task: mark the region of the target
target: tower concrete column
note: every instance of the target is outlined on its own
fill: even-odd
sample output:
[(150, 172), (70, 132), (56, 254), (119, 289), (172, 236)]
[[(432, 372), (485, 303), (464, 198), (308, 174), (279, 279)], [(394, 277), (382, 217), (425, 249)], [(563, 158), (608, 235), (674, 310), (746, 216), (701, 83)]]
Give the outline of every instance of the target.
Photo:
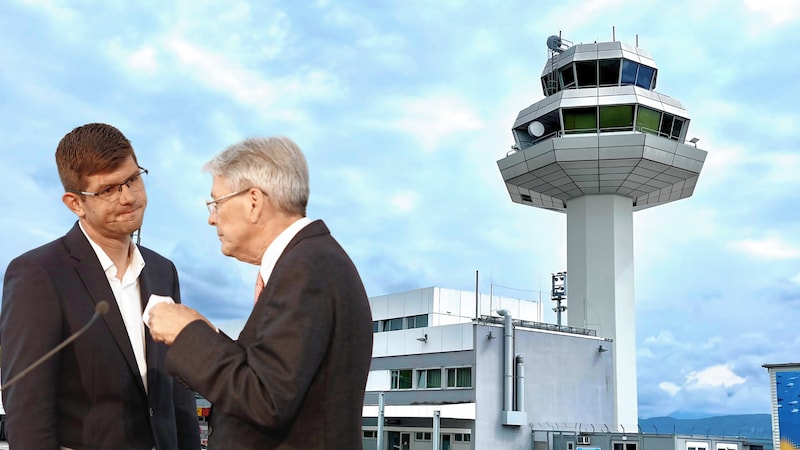
[[(567, 316), (569, 326), (598, 330), (598, 335), (614, 340), (615, 351), (609, 357), (613, 357), (615, 409), (616, 424), (629, 428), (638, 424), (637, 386), (636, 371), (633, 235), (633, 208), (631, 197), (612, 194), (583, 195), (567, 201), (567, 288), (569, 305)], [(598, 357), (607, 357), (602, 352)]]

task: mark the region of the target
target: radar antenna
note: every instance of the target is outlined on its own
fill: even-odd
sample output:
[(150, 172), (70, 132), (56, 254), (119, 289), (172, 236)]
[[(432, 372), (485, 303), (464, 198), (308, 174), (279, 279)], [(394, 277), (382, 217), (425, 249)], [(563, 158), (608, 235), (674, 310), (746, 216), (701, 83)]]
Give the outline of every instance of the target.
[(572, 44), (572, 42), (566, 40), (561, 37), (559, 32), (559, 35), (551, 35), (547, 40), (547, 46), (549, 50), (549, 61), (552, 68), (546, 76), (545, 95), (548, 96), (554, 94), (560, 90), (556, 69), (557, 69), (557, 62), (561, 53), (569, 48)]

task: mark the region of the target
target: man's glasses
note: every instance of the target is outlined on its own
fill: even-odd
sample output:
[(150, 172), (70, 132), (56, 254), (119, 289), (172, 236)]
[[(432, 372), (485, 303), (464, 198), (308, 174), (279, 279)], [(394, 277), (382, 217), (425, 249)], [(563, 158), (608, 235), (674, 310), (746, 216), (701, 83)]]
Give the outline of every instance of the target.
[(207, 201), (206, 204), (210, 214), (216, 214), (218, 206), (217, 205), (222, 202), (233, 197), (249, 191), (252, 188), (247, 188), (242, 190), (225, 195), (218, 198)]
[(109, 186), (98, 192), (90, 192), (71, 190), (67, 191), (74, 193), (98, 198), (108, 202), (115, 202), (120, 198), (123, 187), (126, 186), (132, 192), (137, 192), (144, 189), (146, 176), (149, 170), (139, 167), (140, 172), (119, 184)]

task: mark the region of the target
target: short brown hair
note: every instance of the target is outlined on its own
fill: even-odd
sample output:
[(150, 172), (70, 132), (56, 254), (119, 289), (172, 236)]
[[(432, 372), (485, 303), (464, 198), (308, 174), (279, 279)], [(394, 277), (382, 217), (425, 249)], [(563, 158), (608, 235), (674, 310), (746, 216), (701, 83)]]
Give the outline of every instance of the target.
[(136, 163), (136, 156), (131, 144), (121, 131), (111, 125), (100, 123), (91, 123), (76, 128), (64, 136), (59, 143), (55, 155), (58, 172), (65, 191), (85, 189), (86, 177), (99, 173), (112, 171), (121, 166), (128, 157), (132, 157)]

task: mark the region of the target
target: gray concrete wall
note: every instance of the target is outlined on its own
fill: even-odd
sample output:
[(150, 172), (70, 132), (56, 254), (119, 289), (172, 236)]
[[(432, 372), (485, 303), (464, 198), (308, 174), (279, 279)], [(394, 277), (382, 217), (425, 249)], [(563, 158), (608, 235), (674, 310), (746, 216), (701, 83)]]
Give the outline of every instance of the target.
[[(475, 325), (476, 378), (475, 383), (477, 410), (474, 441), (475, 448), (500, 448), (529, 449), (533, 447), (531, 428), (542, 429), (545, 423), (576, 424), (601, 426), (608, 423), (609, 428), (614, 422), (613, 363), (613, 343), (593, 338), (565, 334), (515, 329), (515, 355), (523, 355), (525, 362), (525, 388), (524, 407), (529, 425), (517, 427), (500, 425), (503, 406), (503, 327), (484, 325)], [(601, 344), (609, 351), (599, 352), (597, 347)], [(494, 338), (487, 339), (490, 329)]]

